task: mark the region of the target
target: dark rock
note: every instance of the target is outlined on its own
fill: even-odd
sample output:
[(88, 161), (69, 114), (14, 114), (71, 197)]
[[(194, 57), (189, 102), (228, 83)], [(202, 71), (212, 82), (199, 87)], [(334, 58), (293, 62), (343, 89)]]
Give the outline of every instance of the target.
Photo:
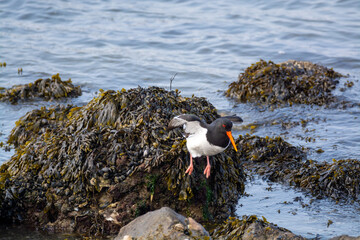
[(205, 237), (210, 238), (209, 233), (205, 230), (203, 226), (198, 223), (193, 219), (191, 217), (187, 218), (177, 213), (171, 209), (167, 207), (162, 207), (161, 209), (149, 212), (135, 219), (124, 227), (122, 227), (118, 235), (114, 240), (138, 239), (136, 240), (157, 239), (184, 239), (182, 240), (198, 238), (205, 239)]

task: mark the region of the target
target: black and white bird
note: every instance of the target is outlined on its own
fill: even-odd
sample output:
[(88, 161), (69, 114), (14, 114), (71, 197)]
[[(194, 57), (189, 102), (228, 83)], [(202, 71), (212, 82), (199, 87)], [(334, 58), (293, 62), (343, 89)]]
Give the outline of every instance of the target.
[(185, 114), (174, 117), (167, 126), (169, 130), (182, 126), (185, 132), (186, 141), (187, 148), (190, 154), (190, 164), (186, 171), (190, 176), (193, 171), (193, 158), (204, 156), (207, 156), (207, 165), (204, 171), (207, 179), (210, 175), (211, 166), (209, 160), (209, 156), (215, 155), (224, 151), (228, 147), (231, 142), (236, 152), (237, 150), (231, 131), (233, 125), (232, 121), (237, 122), (242, 122), (242, 118), (235, 116), (222, 117), (215, 120), (210, 124), (208, 124), (195, 115), (189, 114)]

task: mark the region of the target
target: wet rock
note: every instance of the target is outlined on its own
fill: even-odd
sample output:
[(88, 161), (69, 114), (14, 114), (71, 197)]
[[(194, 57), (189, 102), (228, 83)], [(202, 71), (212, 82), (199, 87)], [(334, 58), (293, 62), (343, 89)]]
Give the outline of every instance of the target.
[(177, 213), (168, 207), (164, 207), (158, 210), (149, 212), (137, 218), (125, 226), (121, 228), (119, 233), (115, 240), (122, 240), (127, 238), (140, 240), (144, 239), (191, 239), (198, 238), (205, 239), (205, 237), (210, 238), (208, 232), (201, 225), (191, 218), (187, 218)]
[(275, 224), (269, 223), (263, 216), (263, 219), (259, 219), (254, 215), (250, 216), (243, 216), (242, 219), (231, 217), (223, 224), (218, 226), (210, 235), (215, 239), (224, 240), (231, 239), (254, 240), (261, 240), (265, 239), (272, 240), (280, 239), (303, 240), (307, 238), (305, 238), (294, 234), (290, 231), (284, 228), (279, 227)]
[(0, 90), (0, 101), (7, 101), (13, 104), (17, 104), (19, 100), (27, 100), (31, 99), (40, 98), (46, 100), (52, 100), (61, 98), (72, 97), (76, 97), (81, 95), (81, 91), (80, 86), (75, 87), (72, 83), (70, 79), (66, 81), (62, 81), (58, 73), (50, 78), (46, 79), (39, 79), (32, 83), (20, 85), (16, 85), (9, 89)]
[[(7, 221), (14, 221), (20, 217), (24, 221), (55, 230), (68, 229), (93, 235), (101, 233), (107, 234), (114, 233), (133, 219), (151, 210), (168, 206), (180, 213), (185, 213), (199, 222), (211, 220), (222, 221), (233, 212), (239, 197), (243, 192), (245, 178), (240, 161), (232, 157), (226, 152), (212, 157), (212, 172), (208, 180), (202, 173), (206, 164), (206, 159), (197, 159), (193, 175), (189, 176), (185, 173), (189, 158), (184, 139), (180, 131), (167, 131), (168, 122), (176, 115), (184, 113), (196, 114), (206, 121), (210, 122), (219, 117), (215, 109), (206, 99), (197, 97), (185, 98), (176, 91), (169, 92), (158, 87), (140, 88), (117, 91), (101, 91), (99, 95), (83, 107), (59, 106), (34, 110), (28, 113), (17, 122), (8, 139), (8, 143), (15, 146), (15, 153), (7, 163), (0, 167), (0, 219)], [(65, 223), (71, 223), (68, 228), (63, 227)]]
[(302, 104), (328, 105), (337, 101), (336, 97), (332, 95), (331, 91), (336, 87), (338, 80), (342, 75), (333, 70), (310, 62), (290, 60), (279, 64), (269, 61), (260, 60), (246, 69), (245, 72), (240, 74), (237, 81), (230, 84), (229, 88), (226, 92), (227, 96), (242, 102), (252, 102), (260, 104), (283, 105), (286, 104), (292, 105), (293, 103)]

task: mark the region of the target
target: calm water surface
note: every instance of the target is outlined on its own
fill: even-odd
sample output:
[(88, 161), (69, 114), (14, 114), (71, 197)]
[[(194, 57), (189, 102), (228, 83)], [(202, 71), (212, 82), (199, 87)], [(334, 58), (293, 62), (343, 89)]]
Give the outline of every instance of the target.
[[(61, 102), (79, 105), (85, 104), (96, 95), (98, 89), (127, 89), (139, 86), (145, 87), (155, 85), (169, 89), (169, 79), (177, 72), (173, 87), (180, 89), (185, 96), (197, 95), (205, 97), (220, 110), (235, 113), (245, 118), (244, 125), (258, 125), (253, 133), (262, 136), (281, 136), (294, 145), (307, 147), (309, 158), (320, 161), (349, 158), (360, 159), (360, 108), (336, 109), (326, 109), (319, 107), (296, 106), (268, 111), (246, 104), (238, 104), (224, 97), (222, 93), (232, 81), (237, 80), (237, 75), (252, 63), (261, 59), (281, 62), (290, 59), (305, 60), (331, 67), (350, 77), (340, 79), (339, 88), (348, 80), (355, 83), (354, 87), (344, 92), (336, 90), (335, 94), (341, 98), (354, 102), (360, 102), (359, 92), (360, 62), (360, 0), (308, 1), (224, 1), (220, 3), (205, 1), (75, 1), (42, 1), (0, 0), (0, 62), (6, 62), (8, 66), (0, 68), (0, 87), (27, 83), (59, 73), (63, 80), (71, 79), (75, 85), (81, 85), (83, 92), (82, 97)], [(287, 214), (289, 205), (278, 203), (286, 201), (292, 202), (297, 194), (306, 202), (311, 198), (279, 185), (273, 185), (273, 191), (266, 191), (267, 183), (256, 178), (247, 185), (246, 191), (252, 195), (239, 201), (238, 214), (256, 214), (265, 216), (268, 220), (285, 227), (296, 233), (308, 237), (318, 236), (324, 239), (341, 234), (360, 235), (359, 212), (357, 206), (340, 206), (331, 201), (314, 202), (309, 208), (296, 207), (296, 214)], [(32, 109), (55, 104), (40, 101), (13, 105), (0, 102), (0, 141), (5, 142), (16, 120)], [(17, 229), (5, 228), (0, 239), (20, 239)], [(298, 122), (302, 120), (310, 120), (306, 126), (287, 127), (281, 123)], [(13, 153), (0, 150), (0, 163), (7, 161)], [(250, 132), (241, 126), (235, 126), (235, 135)], [(327, 227), (327, 219), (331, 219), (335, 223)], [(322, 154), (315, 153), (318, 148), (325, 150)], [(18, 74), (18, 67), (23, 69), (23, 75)], [(34, 233), (40, 239), (42, 234)]]

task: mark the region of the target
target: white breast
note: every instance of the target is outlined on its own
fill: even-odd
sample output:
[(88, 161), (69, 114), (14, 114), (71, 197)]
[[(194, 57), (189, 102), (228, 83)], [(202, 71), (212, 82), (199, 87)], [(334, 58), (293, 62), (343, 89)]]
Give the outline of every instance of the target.
[(196, 134), (194, 134), (190, 135), (187, 139), (187, 147), (190, 153), (194, 158), (202, 156), (210, 156), (215, 155), (225, 150), (226, 148), (221, 147), (213, 145), (208, 142), (206, 137), (207, 129), (203, 128), (198, 128), (202, 130), (198, 130)]

